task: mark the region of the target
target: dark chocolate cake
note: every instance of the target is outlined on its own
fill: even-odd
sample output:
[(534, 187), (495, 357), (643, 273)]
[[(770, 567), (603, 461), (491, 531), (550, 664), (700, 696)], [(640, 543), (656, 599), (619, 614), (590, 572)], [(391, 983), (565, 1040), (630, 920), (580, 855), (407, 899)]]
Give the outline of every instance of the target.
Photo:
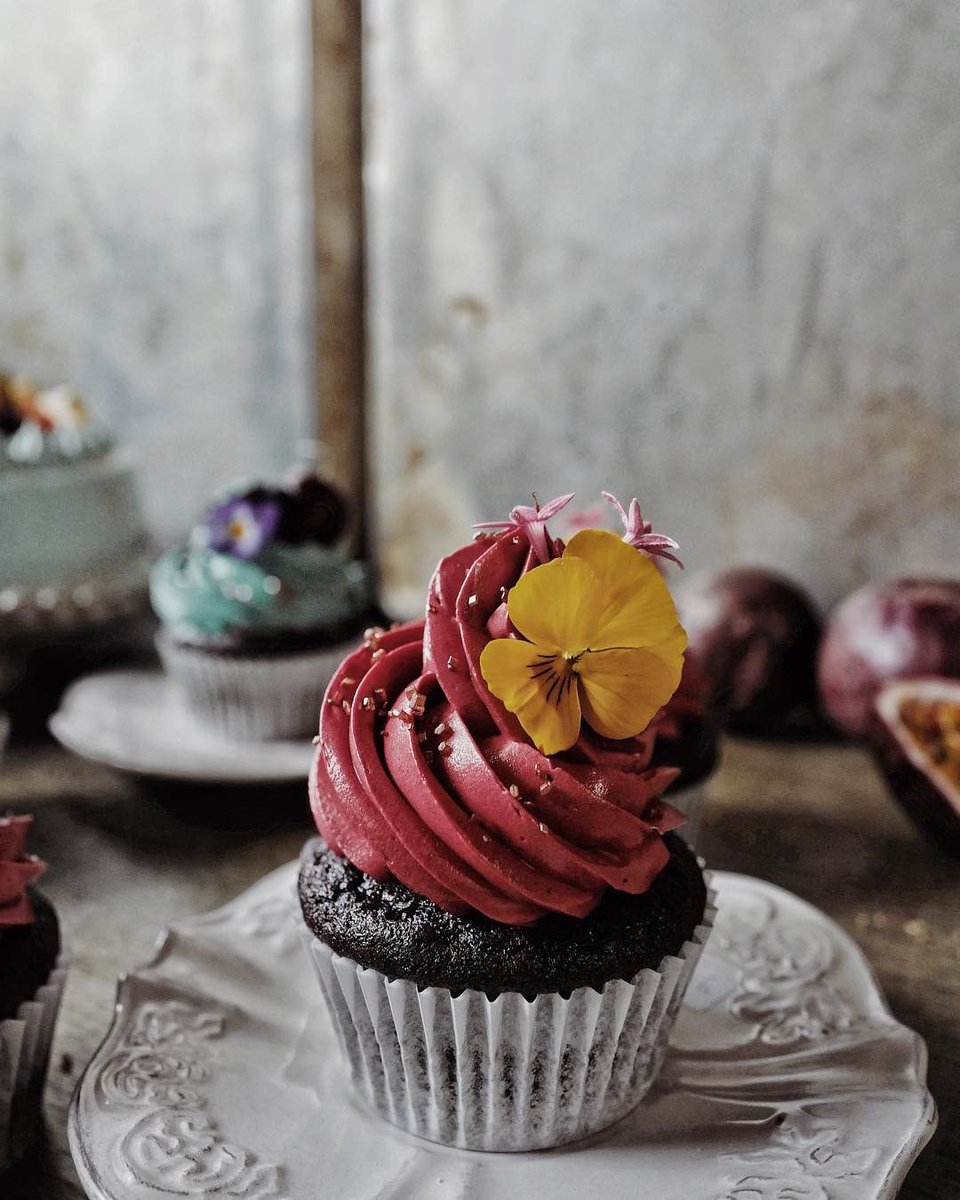
[(28, 894), (36, 918), (32, 924), (6, 927), (0, 933), (0, 1021), (15, 1017), (21, 1004), (32, 999), (39, 988), (45, 984), (56, 963), (60, 950), (60, 932), (56, 911), (45, 897), (31, 889)]

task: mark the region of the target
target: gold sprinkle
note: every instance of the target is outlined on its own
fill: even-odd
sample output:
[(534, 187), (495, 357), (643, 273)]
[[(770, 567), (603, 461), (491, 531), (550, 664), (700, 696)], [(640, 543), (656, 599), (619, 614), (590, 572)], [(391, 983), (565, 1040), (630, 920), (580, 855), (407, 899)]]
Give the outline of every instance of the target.
[(547, 826), (543, 822), (539, 822), (539, 829), (542, 834), (547, 834), (548, 830)]
[(905, 933), (912, 939), (925, 941), (929, 936), (929, 927), (927, 922), (921, 918), (915, 918), (905, 922), (903, 928)]
[(447, 661), (447, 666), (448, 670), (452, 671), (456, 671), (458, 666), (457, 659), (453, 655), (449, 655)]
[(476, 606), (478, 602), (478, 598), (476, 594), (472, 594), (468, 597), (467, 604), (468, 608), (472, 608)]
[(430, 602), (428, 602), (426, 606), (426, 615), (428, 616), (436, 614), (438, 610), (437, 606)]
[(515, 784), (511, 784), (508, 790), (510, 795), (515, 798), (519, 798), (519, 787)]
[(346, 687), (354, 686), (356, 684), (356, 680), (353, 677), (345, 676), (341, 681), (341, 686)]
[(506, 602), (507, 596), (507, 588), (504, 586), (500, 586), (499, 593), (501, 602)]
[(375, 706), (371, 696), (364, 696), (361, 702), (361, 706), (364, 711), (369, 711), (373, 710)]
[(384, 648), (378, 648), (373, 651), (371, 657), (371, 661), (377, 661), (382, 658), (385, 654)]
[(551, 780), (544, 780), (539, 787), (539, 792), (542, 796), (546, 794), (555, 786)]
[(397, 718), (400, 714), (399, 709), (393, 708), (388, 711), (387, 715), (392, 718)]
[(396, 714), (399, 720), (408, 725), (412, 725), (415, 720), (414, 714), (407, 710), (399, 710)]
[(321, 738), (319, 734), (316, 734), (311, 740), (313, 745), (315, 746), (320, 744)]
[(452, 752), (452, 748), (449, 743), (450, 742), (442, 741), (437, 744), (437, 750), (440, 755), (447, 758)]
[(433, 733), (437, 736), (442, 736), (447, 731), (447, 727), (445, 723), (441, 721), (435, 728)]
[(346, 713), (350, 713), (351, 707), (349, 700), (343, 699), (341, 702), (341, 707)]

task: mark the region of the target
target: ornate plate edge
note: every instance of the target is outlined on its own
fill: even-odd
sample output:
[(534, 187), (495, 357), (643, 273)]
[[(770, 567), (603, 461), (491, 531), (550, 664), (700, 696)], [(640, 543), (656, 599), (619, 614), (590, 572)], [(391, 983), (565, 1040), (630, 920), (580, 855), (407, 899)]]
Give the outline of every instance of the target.
[(915, 1030), (901, 1022), (892, 1011), (871, 963), (854, 938), (834, 920), (810, 902), (783, 887), (744, 873), (713, 870), (714, 886), (718, 877), (750, 883), (758, 882), (771, 891), (799, 901), (826, 921), (833, 930), (838, 933), (865, 973), (884, 1014), (892, 1023), (909, 1036), (914, 1052), (914, 1081), (924, 1101), (921, 1116), (911, 1135), (893, 1161), (875, 1200), (895, 1200), (911, 1168), (938, 1128), (939, 1116), (936, 1102), (927, 1085), (929, 1052), (925, 1039)]
[[(920, 1119), (894, 1159), (876, 1196), (876, 1200), (895, 1200), (911, 1168), (936, 1131), (939, 1120), (936, 1102), (927, 1085), (928, 1048), (922, 1036), (898, 1020), (892, 1012), (870, 962), (855, 940), (835, 921), (809, 902), (780, 886), (743, 873), (712, 870), (711, 877), (714, 893), (718, 882), (726, 879), (755, 884), (800, 902), (817, 914), (837, 932), (859, 961), (884, 1013), (892, 1023), (908, 1034), (914, 1050), (914, 1081), (924, 1101)], [(220, 919), (254, 891), (264, 889), (268, 880), (292, 871), (293, 861), (278, 867), (226, 903), (208, 912), (186, 918), (179, 926), (165, 926), (160, 930), (152, 957), (118, 978), (112, 1019), (109, 1027), (78, 1079), (69, 1106), (67, 1130), (69, 1148), (80, 1183), (90, 1200), (123, 1200), (119, 1196), (106, 1192), (96, 1183), (85, 1147), (79, 1118), (80, 1096), (104, 1049), (120, 1031), (129, 1012), (124, 1005), (124, 991), (131, 977), (160, 965), (172, 949), (180, 931)]]

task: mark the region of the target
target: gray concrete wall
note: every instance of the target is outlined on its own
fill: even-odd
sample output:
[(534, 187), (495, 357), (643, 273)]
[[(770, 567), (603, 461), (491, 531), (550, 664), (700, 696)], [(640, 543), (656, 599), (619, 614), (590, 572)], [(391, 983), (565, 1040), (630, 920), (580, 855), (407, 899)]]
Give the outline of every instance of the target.
[(149, 514), (160, 537), (172, 537), (187, 523), (211, 486), (236, 473), (280, 470), (310, 426), (310, 319), (309, 6), (306, 0), (0, 0), (0, 364), (47, 379), (71, 379), (141, 451)]
[(682, 542), (689, 567), (739, 560), (773, 563), (803, 578), (827, 602), (868, 576), (910, 569), (956, 569), (960, 544), (960, 341), (960, 8), (934, 0), (566, 0), (371, 0), (368, 10), (372, 320), (378, 520), (389, 581), (414, 606), (432, 560), (460, 539), (470, 519), (500, 517), (528, 491), (639, 494), (646, 512)]

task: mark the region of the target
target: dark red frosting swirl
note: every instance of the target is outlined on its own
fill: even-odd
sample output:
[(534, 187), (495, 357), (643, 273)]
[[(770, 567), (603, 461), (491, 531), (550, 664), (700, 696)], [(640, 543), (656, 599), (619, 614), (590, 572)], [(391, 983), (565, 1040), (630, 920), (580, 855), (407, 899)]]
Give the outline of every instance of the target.
[(582, 917), (595, 907), (608, 887), (637, 895), (646, 891), (669, 859), (661, 834), (679, 825), (683, 818), (660, 797), (679, 772), (673, 767), (651, 767), (652, 733), (618, 742), (600, 738), (584, 726), (578, 743), (566, 753), (546, 758), (533, 745), (513, 715), (488, 691), (480, 672), (479, 657), (488, 640), (511, 633), (505, 602), (507, 592), (523, 571), (535, 565), (524, 533), (512, 530), (496, 538), (485, 537), (442, 560), (429, 588), (426, 620), (372, 633), (343, 663), (329, 685), (321, 716), (318, 748), (310, 778), (311, 805), (318, 828), (331, 848), (380, 881), (392, 876), (453, 914), (476, 912), (506, 924), (527, 924), (552, 911)]
[(32, 817), (23, 815), (2, 815), (0, 819), (0, 927), (30, 924), (35, 919), (26, 888), (45, 871), (45, 864), (33, 856), (26, 853), (26, 840), (32, 821)]

